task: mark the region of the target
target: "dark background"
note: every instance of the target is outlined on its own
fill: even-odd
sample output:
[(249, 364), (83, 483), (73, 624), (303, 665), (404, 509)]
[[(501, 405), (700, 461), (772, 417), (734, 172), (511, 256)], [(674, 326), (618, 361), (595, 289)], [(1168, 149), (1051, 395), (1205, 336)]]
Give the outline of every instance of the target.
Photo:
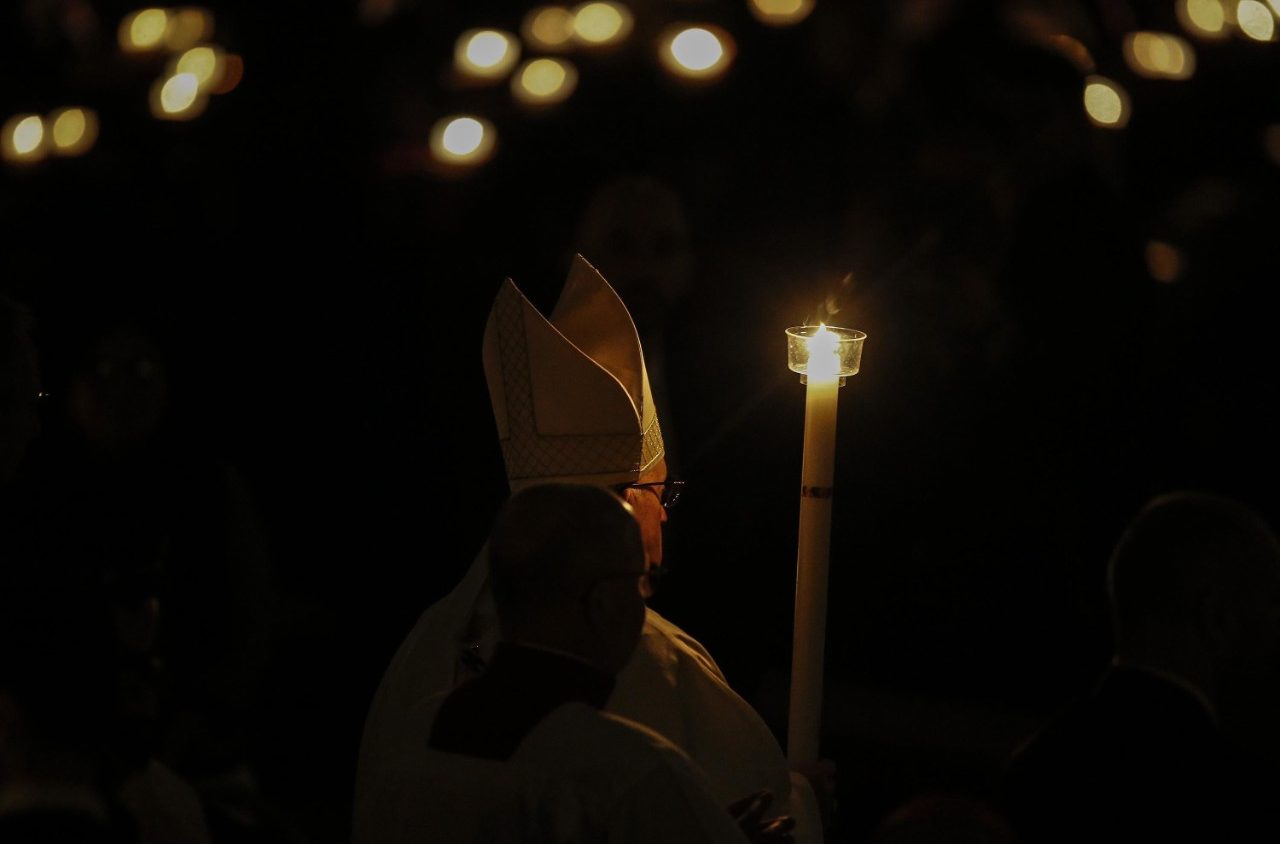
[[(1210, 44), (1183, 32), (1168, 2), (824, 2), (798, 27), (765, 28), (738, 2), (635, 3), (633, 36), (616, 50), (570, 55), (582, 77), (569, 101), (539, 114), (516, 107), (506, 87), (458, 87), (447, 69), (457, 33), (481, 25), (517, 30), (528, 3), (215, 3), (216, 43), (244, 58), (244, 81), (191, 123), (154, 121), (145, 94), (162, 61), (122, 57), (113, 42), (124, 3), (32, 1), (6, 5), (0, 25), (0, 116), (82, 103), (99, 111), (102, 136), (85, 157), (0, 168), (0, 266), (6, 289), (35, 311), (46, 381), (56, 406), (78, 338), (105, 312), (143, 314), (161, 340), (191, 448), (238, 467), (256, 503), (280, 599), (255, 753), (264, 791), (311, 841), (345, 841), (355, 753), (366, 705), (389, 657), (420, 611), (450, 588), (470, 562), (506, 489), (478, 353), (484, 320), (500, 281), (510, 276), (541, 306), (552, 304), (578, 243), (579, 218), (596, 189), (621, 173), (661, 181), (683, 202), (694, 286), (664, 317), (669, 406), (659, 408), (689, 490), (668, 526), (670, 576), (654, 605), (704, 642), (736, 686), (784, 735), (804, 389), (785, 366), (784, 328), (820, 318), (868, 332), (862, 371), (841, 391), (830, 597), (825, 752), (841, 766), (842, 831), (853, 838), (898, 800), (935, 789), (985, 796), (1001, 756), (1106, 662), (1105, 559), (1124, 522), (1151, 494), (1187, 486), (1239, 496), (1276, 523), (1276, 408), (1271, 290), (1278, 276), (1275, 244), (1280, 47), (1233, 36)], [(737, 39), (736, 63), (716, 84), (690, 86), (670, 80), (653, 57), (656, 32), (674, 20), (716, 21)], [(486, 115), (500, 134), (496, 157), (473, 172), (445, 176), (427, 167), (425, 136), (436, 118), (464, 110)], [(1139, 28), (1182, 33), (1197, 48), (1198, 70), (1189, 82), (1141, 80), (1122, 62), (1122, 36)], [(1053, 36), (1070, 35), (1132, 96), (1132, 120), (1120, 131), (1091, 126), (1080, 105), (1084, 74)], [(1154, 280), (1144, 254), (1152, 239), (1180, 248), (1183, 270), (1172, 283)]]

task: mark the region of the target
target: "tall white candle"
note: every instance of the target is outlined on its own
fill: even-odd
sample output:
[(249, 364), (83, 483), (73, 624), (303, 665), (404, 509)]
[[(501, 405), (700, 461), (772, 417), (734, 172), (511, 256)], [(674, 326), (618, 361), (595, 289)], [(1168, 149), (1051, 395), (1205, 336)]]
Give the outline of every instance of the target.
[(808, 340), (805, 413), (791, 686), (788, 722), (788, 757), (792, 764), (818, 761), (823, 690), (823, 673), (830, 535), (838, 396), (841, 367), (837, 335), (822, 326)]

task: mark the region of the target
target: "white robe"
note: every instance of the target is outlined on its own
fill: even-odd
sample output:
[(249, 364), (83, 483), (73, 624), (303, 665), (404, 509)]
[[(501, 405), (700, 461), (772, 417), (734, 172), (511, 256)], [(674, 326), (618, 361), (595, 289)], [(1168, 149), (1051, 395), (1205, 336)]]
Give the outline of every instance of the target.
[[(714, 797), (723, 807), (759, 789), (769, 789), (775, 797), (768, 814), (790, 814), (796, 819), (795, 844), (817, 844), (824, 839), (816, 799), (807, 779), (790, 771), (778, 741), (758, 713), (730, 687), (715, 661), (697, 641), (650, 608), (635, 655), (619, 675), (606, 709), (653, 729), (687, 754), (706, 774)], [(469, 642), (478, 642), (479, 656), (488, 661), (499, 634), (487, 588), (487, 560), (483, 549), (456, 588), (424, 612), (396, 653), (376, 690), (365, 724), (357, 766), (353, 813), (354, 844), (384, 840), (376, 830), (395, 821), (381, 814), (379, 793), (391, 787), (389, 761), (421, 727), (413, 722), (425, 700), (451, 689), (468, 675), (460, 656)]]
[(386, 763), (386, 781), (366, 805), (370, 813), (386, 822), (368, 825), (359, 840), (363, 844), (489, 844), (494, 841), (524, 844), (683, 844), (745, 844), (747, 839), (712, 795), (705, 777), (676, 746), (641, 725), (574, 701), (557, 707), (524, 738), (508, 761), (496, 761), (430, 750), (427, 742), (443, 693), (414, 707), (414, 730)]

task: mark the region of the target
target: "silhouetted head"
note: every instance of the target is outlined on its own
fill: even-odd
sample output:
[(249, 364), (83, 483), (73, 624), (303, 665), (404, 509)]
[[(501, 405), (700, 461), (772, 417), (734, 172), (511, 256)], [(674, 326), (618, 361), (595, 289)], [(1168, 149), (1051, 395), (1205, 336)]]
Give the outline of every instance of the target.
[(688, 223), (682, 201), (668, 185), (651, 177), (625, 175), (611, 179), (599, 186), (589, 199), (578, 223), (575, 250), (591, 257), (626, 302), (642, 335), (659, 327), (667, 309), (684, 297), (693, 279), (693, 255)]
[(125, 320), (110, 326), (98, 335), (72, 374), (69, 388), (71, 417), (84, 438), (95, 447), (106, 452), (126, 452), (150, 441), (161, 428), (168, 406), (168, 383), (164, 357), (158, 345), (145, 330)]
[(637, 643), (645, 612), (641, 583), (645, 572), (645, 554), (639, 526), (630, 506), (604, 488), (575, 484), (538, 484), (515, 493), (500, 511), (490, 536), (488, 550), (493, 598), (505, 639), (558, 649), (575, 655), (613, 674), (628, 661)]
[(1152, 654), (1166, 641), (1171, 648), (1193, 645), (1201, 649), (1214, 671), (1248, 671), (1251, 665), (1263, 666), (1275, 654), (1280, 635), (1280, 545), (1270, 527), (1245, 504), (1217, 495), (1195, 492), (1176, 492), (1155, 498), (1137, 514), (1114, 549), (1109, 566), (1109, 589), (1118, 652), (1123, 655), (1138, 648)]

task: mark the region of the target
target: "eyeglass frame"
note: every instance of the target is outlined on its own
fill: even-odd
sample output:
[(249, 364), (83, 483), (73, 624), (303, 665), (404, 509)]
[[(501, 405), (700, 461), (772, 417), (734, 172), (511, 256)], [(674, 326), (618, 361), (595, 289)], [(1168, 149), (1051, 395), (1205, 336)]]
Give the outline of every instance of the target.
[[(645, 489), (653, 493), (658, 499), (664, 510), (669, 511), (675, 507), (683, 493), (686, 482), (681, 479), (670, 479), (662, 481), (639, 483), (627, 483), (619, 485), (620, 491), (631, 488), (638, 489)], [(661, 494), (653, 488), (663, 487)]]

